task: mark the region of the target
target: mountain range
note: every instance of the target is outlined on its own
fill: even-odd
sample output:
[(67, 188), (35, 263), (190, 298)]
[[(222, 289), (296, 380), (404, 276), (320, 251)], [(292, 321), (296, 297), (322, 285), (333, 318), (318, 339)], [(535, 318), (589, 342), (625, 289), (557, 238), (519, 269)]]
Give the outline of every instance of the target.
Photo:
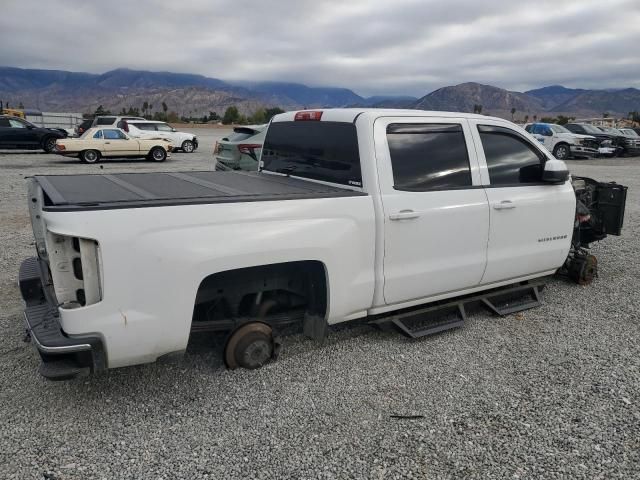
[(360, 107), (402, 108), (449, 111), (473, 112), (477, 105), (482, 105), (482, 112), (511, 119), (514, 108), (516, 117), (549, 116), (561, 114), (572, 116), (600, 116), (606, 112), (612, 115), (626, 116), (628, 112), (640, 110), (640, 90), (634, 88), (593, 90), (568, 88), (555, 85), (522, 92), (509, 91), (498, 87), (471, 82), (440, 88), (420, 98), (398, 95), (363, 97), (346, 88), (324, 87), (312, 87), (297, 83), (281, 82), (230, 82), (193, 74), (132, 70), (122, 68), (99, 74), (52, 70), (25, 69), (12, 67), (0, 67), (0, 99), (14, 106), (21, 104), (28, 108), (50, 111), (92, 112), (100, 105), (112, 111), (142, 106), (145, 101), (155, 107), (151, 110), (158, 111), (163, 103), (180, 115), (201, 116), (213, 111), (221, 113), (229, 106), (235, 105), (244, 114), (252, 113), (259, 108), (277, 106), (286, 109), (353, 106)]

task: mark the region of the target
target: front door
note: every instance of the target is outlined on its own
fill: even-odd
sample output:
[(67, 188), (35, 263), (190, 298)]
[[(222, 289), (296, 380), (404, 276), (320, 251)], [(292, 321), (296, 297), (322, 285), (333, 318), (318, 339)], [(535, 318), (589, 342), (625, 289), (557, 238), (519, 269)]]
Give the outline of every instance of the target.
[(26, 148), (34, 145), (38, 143), (37, 135), (32, 132), (33, 128), (29, 129), (29, 124), (22, 120), (17, 118), (3, 117), (0, 124), (2, 144), (9, 146), (20, 147)]
[(103, 146), (102, 155), (114, 157), (122, 156), (135, 155), (139, 154), (139, 144), (137, 140), (131, 139), (124, 134), (125, 133), (118, 129), (103, 129)]
[(541, 182), (546, 155), (537, 145), (523, 134), (503, 122), (488, 120), (470, 120), (481, 168), (481, 173), (486, 190), (490, 209), (490, 231), (486, 270), (482, 279), (483, 284), (498, 282), (557, 269), (565, 260), (569, 251), (575, 213), (575, 196), (569, 182), (559, 185)]
[(374, 134), (384, 214), (384, 296), (386, 304), (394, 304), (456, 291), (478, 285), (485, 269), (489, 224), (489, 212), (485, 191), (480, 185), (479, 168), (467, 121), (460, 118), (399, 117), (377, 119), (374, 128)]

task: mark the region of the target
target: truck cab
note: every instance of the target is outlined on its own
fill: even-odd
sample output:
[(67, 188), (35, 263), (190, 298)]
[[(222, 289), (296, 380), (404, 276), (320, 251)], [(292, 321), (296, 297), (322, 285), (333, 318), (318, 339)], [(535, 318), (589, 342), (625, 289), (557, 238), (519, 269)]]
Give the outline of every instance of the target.
[[(503, 119), (470, 114), (405, 110), (332, 109), (283, 113), (274, 117), (267, 130), (258, 172), (200, 172), (33, 177), (30, 184), (30, 207), (39, 258), (28, 260), (20, 277), (27, 306), (27, 328), (42, 324), (45, 310), (28, 310), (44, 303), (55, 304), (55, 317), (48, 319), (65, 338), (58, 358), (47, 349), (46, 363), (64, 358), (77, 368), (96, 370), (150, 362), (163, 355), (185, 350), (191, 332), (216, 331), (226, 334), (225, 361), (229, 367), (257, 368), (277, 350), (273, 340), (279, 330), (298, 326), (313, 338), (322, 338), (328, 326), (357, 319), (373, 319), (445, 300), (554, 275), (571, 253), (577, 201), (566, 166), (523, 129)], [(100, 361), (70, 357), (70, 341), (99, 352)]]

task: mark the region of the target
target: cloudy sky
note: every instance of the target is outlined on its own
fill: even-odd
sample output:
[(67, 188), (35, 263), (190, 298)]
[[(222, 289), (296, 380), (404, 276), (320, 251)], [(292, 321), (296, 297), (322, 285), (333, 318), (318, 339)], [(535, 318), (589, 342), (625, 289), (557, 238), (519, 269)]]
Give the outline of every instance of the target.
[(360, 94), (409, 94), (420, 96), (439, 87), (474, 80), (518, 91), (554, 83), (583, 88), (640, 87), (640, 0), (540, 0), (523, 2), (510, 0), (292, 0), (255, 1), (235, 0), (113, 0), (96, 2), (71, 0), (2, 0), (0, 65), (33, 68), (59, 69), (100, 73), (120, 67), (202, 74), (227, 80), (284, 80), (316, 85), (349, 87)]

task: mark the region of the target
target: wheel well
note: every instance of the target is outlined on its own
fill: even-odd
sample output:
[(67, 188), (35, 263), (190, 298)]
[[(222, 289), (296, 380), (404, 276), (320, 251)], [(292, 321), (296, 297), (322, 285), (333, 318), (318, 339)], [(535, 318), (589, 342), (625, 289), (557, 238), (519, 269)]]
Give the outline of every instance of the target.
[(198, 322), (221, 322), (229, 324), (230, 320), (255, 316), (262, 309), (258, 307), (268, 302), (273, 308), (268, 309), (270, 314), (275, 313), (284, 314), (288, 311), (302, 311), (324, 319), (326, 313), (328, 297), (327, 278), (325, 265), (318, 261), (298, 261), (250, 267), (211, 274), (202, 280), (196, 294), (193, 316), (194, 325)]

